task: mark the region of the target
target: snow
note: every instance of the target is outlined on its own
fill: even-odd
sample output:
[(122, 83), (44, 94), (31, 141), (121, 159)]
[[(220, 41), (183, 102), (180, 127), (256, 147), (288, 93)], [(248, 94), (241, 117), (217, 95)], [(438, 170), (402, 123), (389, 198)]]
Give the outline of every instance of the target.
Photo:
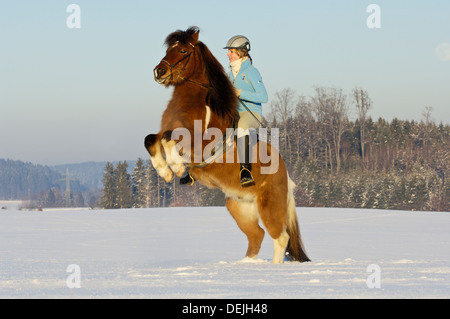
[[(297, 208), (304, 243), (312, 263), (287, 262), (278, 266), (271, 263), (273, 245), (267, 233), (257, 260), (244, 258), (247, 240), (224, 207), (131, 209), (117, 210), (69, 210), (19, 211), (10, 206), (0, 211), (0, 298), (263, 298), (450, 298), (450, 213), (318, 208)], [(81, 288), (69, 288), (68, 278), (77, 278)], [(79, 265), (79, 277), (72, 277), (75, 273), (71, 265)]]

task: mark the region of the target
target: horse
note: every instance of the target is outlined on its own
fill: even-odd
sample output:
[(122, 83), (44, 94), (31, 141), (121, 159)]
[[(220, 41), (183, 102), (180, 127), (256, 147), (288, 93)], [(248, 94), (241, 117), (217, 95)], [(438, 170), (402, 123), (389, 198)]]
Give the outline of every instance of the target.
[[(256, 259), (259, 252), (265, 233), (259, 224), (259, 220), (273, 239), (274, 250), (272, 263), (281, 263), (285, 260), (303, 262), (310, 261), (305, 251), (300, 234), (293, 191), (295, 186), (289, 176), (283, 160), (275, 148), (265, 141), (258, 140), (253, 147), (253, 167), (252, 172), (255, 182), (253, 186), (242, 187), (239, 177), (239, 164), (236, 158), (236, 141), (232, 139), (231, 147), (225, 148), (225, 143), (218, 142), (210, 153), (224, 149), (214, 161), (202, 161), (205, 150), (213, 144), (205, 136), (212, 131), (223, 137), (233, 128), (239, 117), (237, 110), (238, 102), (234, 89), (222, 66), (203, 42), (199, 41), (199, 27), (190, 27), (186, 31), (178, 30), (168, 35), (164, 42), (167, 47), (165, 56), (153, 70), (155, 82), (167, 87), (174, 87), (172, 96), (162, 116), (160, 133), (147, 135), (144, 140), (144, 145), (150, 156), (151, 162), (158, 173), (166, 182), (170, 182), (175, 174), (180, 178), (188, 170), (193, 179), (210, 188), (220, 188), (226, 195), (226, 207), (242, 232), (247, 236), (248, 242), (246, 257)], [(270, 158), (264, 160), (258, 156), (258, 150), (264, 149)], [(186, 133), (181, 136), (173, 133), (180, 131)]]

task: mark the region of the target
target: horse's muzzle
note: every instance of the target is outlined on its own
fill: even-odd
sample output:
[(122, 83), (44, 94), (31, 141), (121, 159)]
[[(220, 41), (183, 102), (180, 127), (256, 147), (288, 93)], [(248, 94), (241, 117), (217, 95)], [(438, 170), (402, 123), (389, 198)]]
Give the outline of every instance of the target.
[(154, 70), (154, 78), (157, 83), (161, 84), (165, 84), (165, 83), (169, 76), (164, 77), (165, 74), (166, 76), (167, 71), (166, 69), (160, 66), (157, 66)]

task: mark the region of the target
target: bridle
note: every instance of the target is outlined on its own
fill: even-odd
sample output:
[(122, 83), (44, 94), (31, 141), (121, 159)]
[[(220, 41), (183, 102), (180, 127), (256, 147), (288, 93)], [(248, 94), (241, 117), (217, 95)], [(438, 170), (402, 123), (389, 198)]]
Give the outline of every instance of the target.
[[(192, 51), (187, 55), (182, 58), (174, 64), (173, 65), (164, 59), (160, 61), (170, 66), (169, 67), (171, 73), (170, 78), (171, 83), (174, 80), (173, 75), (173, 68), (180, 63), (186, 59), (188, 59), (187, 60), (183, 67), (178, 73), (177, 77), (175, 80), (181, 79), (181, 80), (190, 82), (208, 89), (210, 88), (210, 85), (200, 83), (182, 76), (181, 75), (186, 69), (187, 66), (190, 60), (191, 56), (195, 51), (196, 45), (191, 44), (193, 43), (188, 42), (188, 43), (194, 50)], [(173, 46), (177, 45), (179, 42), (178, 40)]]

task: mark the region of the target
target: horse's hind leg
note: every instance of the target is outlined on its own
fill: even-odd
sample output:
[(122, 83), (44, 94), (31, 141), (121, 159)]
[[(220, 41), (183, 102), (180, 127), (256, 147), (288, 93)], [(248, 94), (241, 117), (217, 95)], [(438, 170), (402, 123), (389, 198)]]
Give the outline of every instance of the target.
[(289, 242), (289, 238), (290, 238), (286, 231), (284, 230), (277, 239), (273, 239), (274, 251), (273, 259), (272, 263), (283, 263), (286, 252), (287, 247)]
[(286, 197), (283, 197), (282, 194), (272, 194), (272, 196), (267, 192), (260, 195), (257, 200), (259, 215), (266, 229), (273, 239), (274, 251), (272, 262), (275, 263), (283, 263), (287, 246), (289, 242), (289, 236), (286, 230), (287, 222), (287, 208)]
[(146, 137), (144, 143), (145, 147), (149, 153), (151, 161), (153, 166), (157, 171), (160, 176), (163, 177), (166, 182), (170, 182), (173, 177), (173, 173), (170, 169), (162, 154), (161, 149), (161, 140), (159, 134), (151, 134)]
[(256, 203), (237, 201), (231, 198), (227, 198), (226, 206), (230, 213), (237, 223), (239, 228), (242, 230), (247, 237), (248, 241), (248, 249), (245, 257), (256, 258), (260, 250), (261, 244), (264, 237), (264, 230), (259, 226), (258, 221), (258, 214), (256, 208)]

